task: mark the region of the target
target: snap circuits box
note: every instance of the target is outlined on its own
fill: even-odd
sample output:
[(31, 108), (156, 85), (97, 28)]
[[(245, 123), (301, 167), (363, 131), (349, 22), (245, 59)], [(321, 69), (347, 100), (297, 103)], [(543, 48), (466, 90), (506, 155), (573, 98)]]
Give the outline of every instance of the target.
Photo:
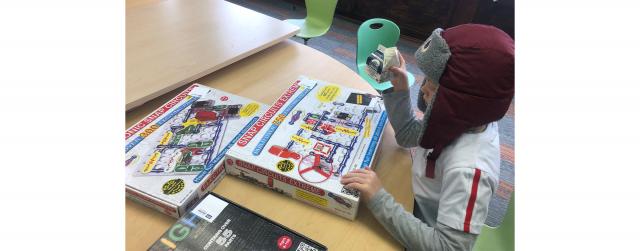
[(126, 193), (127, 197), (176, 218), (182, 216), (187, 209), (196, 202), (222, 179), (225, 174), (223, 165), (226, 152), (260, 116), (267, 106), (242, 97), (200, 85), (194, 84), (130, 128), (125, 133), (125, 147)]
[(225, 167), (228, 174), (232, 175), (352, 220), (356, 218), (359, 202), (359, 196), (357, 192), (345, 188), (339, 181), (340, 177), (352, 170), (372, 166), (383, 130), (386, 125), (387, 117), (381, 97), (365, 93), (361, 91), (300, 76), (275, 102), (264, 114), (238, 141), (228, 152)]
[(328, 250), (326, 247), (302, 235), (216, 194), (210, 193), (203, 198), (197, 205), (164, 233), (148, 250), (152, 251), (207, 250), (295, 250), (318, 251)]

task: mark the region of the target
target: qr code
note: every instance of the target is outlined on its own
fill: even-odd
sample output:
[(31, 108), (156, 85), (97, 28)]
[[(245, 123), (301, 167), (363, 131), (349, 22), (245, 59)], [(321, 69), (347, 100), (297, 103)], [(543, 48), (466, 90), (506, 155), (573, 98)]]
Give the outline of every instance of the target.
[(317, 251), (319, 250), (303, 242), (300, 242), (300, 243), (297, 248), (296, 251)]
[(359, 198), (359, 192), (356, 190), (350, 189), (345, 186), (343, 186), (341, 192), (341, 193), (354, 196), (357, 198)]

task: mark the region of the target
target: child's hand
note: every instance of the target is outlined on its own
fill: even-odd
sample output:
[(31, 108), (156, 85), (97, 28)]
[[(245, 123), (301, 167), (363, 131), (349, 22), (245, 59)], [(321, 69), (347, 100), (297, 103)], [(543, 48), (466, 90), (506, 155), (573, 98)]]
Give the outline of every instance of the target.
[(405, 63), (405, 61), (401, 53), (398, 53), (399, 58), (400, 62), (400, 66), (398, 67), (390, 67), (389, 70), (393, 73), (393, 77), (391, 80), (391, 82), (394, 88), (394, 91), (408, 90), (408, 81)]
[(342, 177), (340, 182), (348, 188), (355, 189), (359, 191), (363, 199), (367, 202), (382, 188), (381, 182), (374, 171), (368, 168), (362, 169), (358, 169), (350, 172)]

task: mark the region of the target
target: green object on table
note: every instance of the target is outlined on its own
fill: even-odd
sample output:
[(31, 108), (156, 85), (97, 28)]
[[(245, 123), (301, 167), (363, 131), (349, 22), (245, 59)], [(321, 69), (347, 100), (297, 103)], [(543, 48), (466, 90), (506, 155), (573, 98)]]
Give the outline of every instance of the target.
[(515, 197), (515, 191), (511, 196), (507, 211), (504, 217), (502, 224), (498, 228), (493, 228), (485, 225), (482, 230), (476, 241), (473, 251), (512, 251), (515, 249), (514, 244), (514, 219)]
[[(360, 26), (357, 33), (357, 56), (356, 61), (359, 75), (378, 91), (382, 91), (392, 87), (392, 85), (389, 81), (381, 83), (379, 83), (369, 76), (366, 72), (365, 68), (367, 67), (366, 62), (367, 57), (378, 48), (378, 45), (381, 44), (387, 48), (396, 46), (400, 35), (400, 30), (398, 26), (390, 20), (379, 18), (375, 18), (363, 22)], [(415, 81), (415, 77), (410, 73), (408, 72), (408, 85), (411, 86)]]
[(307, 12), (307, 15), (305, 19), (288, 19), (284, 21), (300, 27), (300, 31), (295, 35), (304, 39), (304, 43), (306, 46), (308, 39), (324, 35), (329, 29), (332, 23), (337, 3), (337, 0), (305, 0), (305, 4)]

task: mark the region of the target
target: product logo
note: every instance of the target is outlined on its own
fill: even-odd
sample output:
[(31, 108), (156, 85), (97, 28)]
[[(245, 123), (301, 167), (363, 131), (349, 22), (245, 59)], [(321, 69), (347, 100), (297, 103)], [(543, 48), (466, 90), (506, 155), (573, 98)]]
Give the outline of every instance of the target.
[(227, 159), (226, 164), (229, 165), (233, 165), (233, 160), (231, 159)]
[(155, 130), (159, 128), (160, 127), (156, 124), (153, 125), (152, 125), (148, 128), (146, 128), (143, 132), (139, 134), (139, 136), (145, 138), (150, 134), (154, 132)]
[(277, 243), (278, 249), (282, 250), (286, 250), (290, 248), (292, 246), (293, 242), (291, 238), (291, 237), (284, 235), (280, 237), (279, 237), (277, 241)]
[(178, 223), (175, 224), (164, 236), (168, 238), (161, 238), (159, 242), (172, 249), (170, 250), (176, 249), (177, 246), (175, 242), (179, 242), (183, 240), (189, 236), (191, 229), (196, 227), (197, 221), (197, 217), (194, 213), (189, 213), (190, 216), (188, 217), (181, 218)]
[(283, 160), (282, 160), (277, 163), (277, 169), (283, 172), (288, 172), (294, 169), (294, 163), (291, 161), (287, 159)]
[(282, 174), (265, 169), (257, 166), (250, 163), (246, 162), (236, 159), (235, 161), (235, 165), (241, 168), (261, 174), (274, 179), (305, 190), (318, 195), (323, 196), (325, 195), (325, 191), (312, 185), (302, 181), (297, 180)]
[(278, 114), (272, 123), (276, 125), (277, 125), (281, 124), (283, 120), (284, 120), (286, 116), (283, 114), (279, 114), (279, 116)]
[(167, 195), (172, 195), (178, 193), (183, 190), (185, 185), (184, 180), (180, 179), (174, 179), (166, 182), (162, 187), (163, 193)]
[(275, 101), (273, 105), (260, 117), (247, 132), (246, 131), (237, 143), (239, 147), (243, 147), (247, 145), (252, 139), (267, 123), (272, 117), (276, 115), (277, 111), (285, 104), (298, 89), (300, 87), (296, 84), (300, 81), (298, 80), (291, 86), (289, 88), (279, 99)]

